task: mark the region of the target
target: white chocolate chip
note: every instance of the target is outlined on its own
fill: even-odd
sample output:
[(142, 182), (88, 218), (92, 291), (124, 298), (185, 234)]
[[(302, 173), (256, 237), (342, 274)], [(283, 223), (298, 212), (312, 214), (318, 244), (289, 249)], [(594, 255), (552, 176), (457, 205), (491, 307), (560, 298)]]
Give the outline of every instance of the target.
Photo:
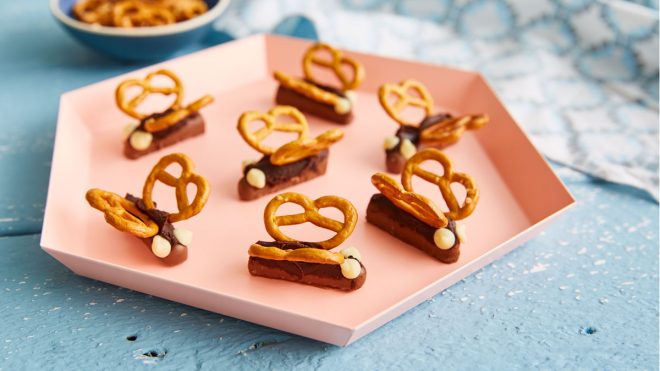
[(460, 224), (456, 223), (456, 234), (458, 238), (461, 243), (465, 243), (466, 241), (466, 227), (464, 224)]
[(351, 103), (349, 99), (343, 98), (339, 98), (336, 102), (334, 106), (334, 109), (336, 113), (340, 114), (344, 114), (348, 113), (351, 109)]
[(396, 136), (389, 136), (385, 138), (384, 145), (384, 149), (386, 150), (390, 150), (394, 148), (399, 144), (400, 140), (400, 138)]
[(343, 249), (339, 252), (346, 258), (348, 258), (352, 257), (356, 259), (361, 260), (361, 255), (358, 249), (354, 247), (347, 247)]
[(244, 172), (246, 167), (250, 165), (254, 164), (257, 162), (254, 160), (243, 160), (241, 164), (241, 168), (242, 172)]
[(434, 238), (435, 245), (439, 248), (443, 250), (447, 250), (453, 247), (456, 238), (452, 231), (446, 228), (440, 228), (435, 231), (433, 238)]
[(345, 278), (349, 279), (353, 279), (359, 276), (361, 272), (361, 265), (357, 260), (350, 258), (344, 260), (344, 262), (340, 265), (342, 274)]
[(344, 94), (349, 101), (350, 101), (352, 105), (355, 105), (357, 101), (357, 94), (355, 91), (351, 90), (348, 90), (344, 92)]
[(123, 137), (125, 139), (129, 138), (130, 136), (140, 124), (133, 122), (125, 125), (122, 131)]
[(246, 176), (246, 180), (248, 184), (255, 188), (260, 189), (265, 187), (266, 183), (266, 176), (264, 172), (256, 168), (252, 168), (247, 172)]
[(401, 141), (401, 144), (399, 150), (402, 155), (406, 160), (411, 158), (417, 151), (416, 147), (415, 146), (409, 139), (406, 138)]
[(192, 242), (193, 235), (192, 231), (186, 229), (180, 228), (175, 228), (173, 232), (173, 233), (176, 238), (182, 245), (187, 246)]
[(141, 130), (137, 130), (130, 135), (129, 142), (132, 147), (137, 150), (144, 150), (148, 148), (152, 142), (153, 138), (152, 134)]
[(151, 248), (153, 254), (160, 258), (165, 258), (170, 254), (171, 250), (171, 245), (169, 241), (159, 235), (155, 235), (153, 238)]

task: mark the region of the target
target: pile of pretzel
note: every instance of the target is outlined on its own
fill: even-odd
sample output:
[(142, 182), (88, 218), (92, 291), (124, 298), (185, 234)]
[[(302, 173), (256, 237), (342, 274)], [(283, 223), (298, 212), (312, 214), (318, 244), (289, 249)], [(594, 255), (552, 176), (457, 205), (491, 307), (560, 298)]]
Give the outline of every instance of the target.
[(74, 5), (72, 11), (75, 18), (86, 23), (112, 27), (130, 28), (135, 27), (150, 27), (170, 24), (185, 21), (205, 13), (209, 8), (203, 0), (78, 0)]

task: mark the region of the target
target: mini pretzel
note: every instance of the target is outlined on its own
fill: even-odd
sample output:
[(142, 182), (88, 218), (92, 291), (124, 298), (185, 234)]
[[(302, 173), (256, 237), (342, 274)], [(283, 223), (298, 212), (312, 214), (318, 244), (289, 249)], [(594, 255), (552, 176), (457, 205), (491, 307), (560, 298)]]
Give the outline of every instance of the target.
[[(307, 121), (302, 113), (294, 107), (290, 106), (277, 106), (266, 113), (252, 111), (241, 114), (238, 124), (238, 131), (246, 142), (253, 148), (263, 154), (271, 155), (278, 149), (267, 146), (261, 142), (275, 131), (297, 133), (298, 135), (297, 140), (306, 138), (308, 133), (308, 125)], [(251, 133), (249, 124), (255, 121), (261, 121), (266, 125), (256, 131)], [(277, 122), (278, 116), (287, 116), (293, 119), (295, 122)]]
[(387, 198), (398, 207), (419, 219), (427, 224), (436, 228), (440, 228), (445, 227), (448, 223), (446, 216), (439, 210), (433, 202), (424, 196), (413, 192), (407, 191), (397, 182), (389, 176), (383, 173), (376, 173), (371, 178), (372, 184)]
[[(312, 67), (314, 65), (331, 69), (340, 81), (342, 85), (342, 90), (352, 90), (359, 86), (364, 78), (364, 69), (362, 65), (348, 56), (344, 56), (342, 52), (325, 43), (316, 43), (309, 48), (306, 52), (303, 59), (303, 68), (305, 79), (318, 83), (320, 82), (314, 77)], [(353, 75), (351, 80), (346, 76), (345, 72), (342, 68), (343, 64), (350, 67)], [(318, 51), (329, 54), (330, 59), (317, 56)]]
[[(197, 174), (193, 173), (194, 165), (189, 157), (181, 153), (175, 153), (163, 157), (153, 168), (146, 180), (143, 189), (143, 200), (146, 207), (151, 209), (156, 207), (152, 199), (152, 193), (156, 181), (160, 181), (166, 185), (175, 188), (178, 212), (169, 215), (168, 220), (171, 222), (176, 222), (187, 219), (199, 213), (202, 209), (208, 199), (210, 189), (206, 179)], [(178, 178), (165, 171), (172, 163), (178, 163), (181, 167), (181, 174)], [(187, 192), (187, 186), (191, 183), (196, 186), (196, 193), (192, 203), (189, 203)]]
[(339, 101), (340, 97), (336, 94), (323, 89), (302, 79), (294, 78), (276, 70), (274, 73), (274, 78), (280, 82), (280, 84), (305, 96), (316, 101), (334, 106)]
[[(115, 96), (117, 105), (123, 112), (132, 117), (141, 120), (149, 115), (137, 112), (137, 107), (151, 94), (156, 93), (166, 95), (175, 94), (176, 97), (174, 101), (167, 109), (176, 109), (180, 108), (183, 97), (183, 87), (179, 78), (172, 72), (168, 70), (163, 69), (150, 73), (143, 79), (132, 79), (122, 82), (117, 88)], [(151, 80), (158, 76), (162, 76), (171, 80), (175, 84), (172, 86), (153, 86)], [(127, 89), (133, 87), (141, 87), (141, 92), (127, 101), (125, 95)]]
[(278, 148), (270, 157), (270, 162), (274, 165), (282, 165), (294, 162), (317, 154), (328, 148), (333, 144), (342, 139), (344, 135), (343, 131), (336, 129), (331, 129), (313, 139), (309, 138), (303, 138), (285, 144)]
[(344, 261), (344, 256), (341, 254), (326, 250), (314, 248), (302, 248), (290, 250), (285, 250), (275, 247), (262, 246), (258, 244), (254, 244), (249, 248), (248, 253), (250, 256), (273, 260), (280, 260), (304, 262), (310, 263), (331, 264), (342, 264)]
[(466, 130), (472, 130), (480, 128), (486, 125), (489, 120), (488, 116), (482, 114), (480, 115), (466, 116), (451, 118), (430, 126), (422, 130), (420, 136), (422, 142), (431, 145), (440, 145), (444, 146), (456, 142)]
[[(423, 84), (415, 80), (406, 80), (396, 84), (386, 83), (379, 88), (379, 101), (389, 116), (401, 125), (406, 126), (411, 126), (416, 127), (419, 123), (404, 119), (400, 114), (406, 107), (411, 106), (419, 107), (425, 111), (426, 116), (432, 115), (433, 109), (433, 99)], [(390, 99), (391, 94), (397, 97), (396, 101), (392, 102)], [(417, 96), (411, 95), (410, 90), (417, 92)]]
[(105, 221), (119, 230), (130, 233), (138, 237), (145, 238), (152, 237), (158, 233), (158, 228), (157, 224), (139, 210), (135, 204), (116, 194), (99, 189), (90, 189), (86, 194), (86, 199), (91, 206), (104, 213)]
[(148, 119), (144, 123), (144, 129), (148, 132), (154, 132), (164, 130), (171, 126), (172, 126), (179, 122), (192, 113), (198, 111), (205, 106), (213, 102), (213, 97), (206, 95), (186, 107), (175, 110), (162, 117)]
[[(430, 148), (418, 152), (407, 161), (402, 173), (401, 183), (404, 189), (409, 192), (413, 192), (412, 179), (413, 175), (417, 176), (425, 180), (438, 186), (449, 210), (445, 215), (454, 220), (460, 220), (465, 218), (471, 214), (476, 206), (479, 198), (479, 190), (476, 186), (471, 176), (463, 173), (453, 172), (450, 160), (439, 150)], [(436, 161), (442, 165), (444, 172), (441, 176), (423, 169), (419, 165), (423, 162), (430, 160)], [(457, 183), (462, 184), (466, 191), (466, 195), (462, 207), (458, 202), (451, 188), (451, 183)]]
[[(337, 233), (332, 238), (317, 243), (324, 249), (331, 249), (341, 244), (354, 230), (357, 220), (357, 212), (352, 204), (348, 201), (342, 198), (335, 196), (326, 196), (313, 200), (299, 193), (288, 192), (278, 195), (269, 202), (264, 211), (264, 221), (266, 229), (270, 236), (279, 241), (296, 241), (281, 232), (280, 227), (285, 226), (301, 224), (309, 222), (319, 227), (330, 230)], [(294, 203), (303, 207), (304, 212), (299, 214), (280, 216), (275, 215), (278, 208), (284, 203)], [(343, 213), (344, 219), (343, 223), (324, 216), (319, 213), (319, 209), (328, 207), (336, 208)]]

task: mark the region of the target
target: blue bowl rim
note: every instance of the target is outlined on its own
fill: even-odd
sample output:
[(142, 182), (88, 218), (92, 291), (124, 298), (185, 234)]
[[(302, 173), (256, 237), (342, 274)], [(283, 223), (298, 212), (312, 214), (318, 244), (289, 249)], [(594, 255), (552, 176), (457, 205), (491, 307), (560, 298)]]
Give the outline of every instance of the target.
[(58, 20), (67, 26), (83, 32), (107, 36), (142, 37), (163, 36), (177, 34), (195, 29), (205, 25), (219, 17), (227, 7), (231, 0), (219, 0), (217, 4), (205, 13), (199, 16), (186, 21), (169, 25), (152, 27), (121, 28), (93, 25), (76, 20), (63, 12), (59, 5), (60, 0), (50, 0), (50, 11)]

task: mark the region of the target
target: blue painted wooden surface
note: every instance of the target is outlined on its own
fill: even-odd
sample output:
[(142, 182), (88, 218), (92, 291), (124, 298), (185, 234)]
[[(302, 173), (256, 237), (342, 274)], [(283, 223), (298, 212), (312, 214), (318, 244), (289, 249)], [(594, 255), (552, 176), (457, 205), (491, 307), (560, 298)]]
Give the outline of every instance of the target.
[(33, 369), (106, 369), (121, 368), (200, 369), (244, 368), (395, 369), (432, 368), (473, 369), (476, 364), (488, 369), (571, 368), (596, 369), (658, 368), (658, 206), (640, 192), (595, 180), (560, 166), (555, 167), (578, 200), (576, 207), (541, 236), (345, 349), (340, 348), (75, 276), (38, 247), (49, 169), (58, 98), (62, 92), (140, 67), (113, 62), (81, 48), (54, 25), (43, 1), (2, 2), (1, 8), (5, 21), (0, 24), (0, 130), (0, 370)]

